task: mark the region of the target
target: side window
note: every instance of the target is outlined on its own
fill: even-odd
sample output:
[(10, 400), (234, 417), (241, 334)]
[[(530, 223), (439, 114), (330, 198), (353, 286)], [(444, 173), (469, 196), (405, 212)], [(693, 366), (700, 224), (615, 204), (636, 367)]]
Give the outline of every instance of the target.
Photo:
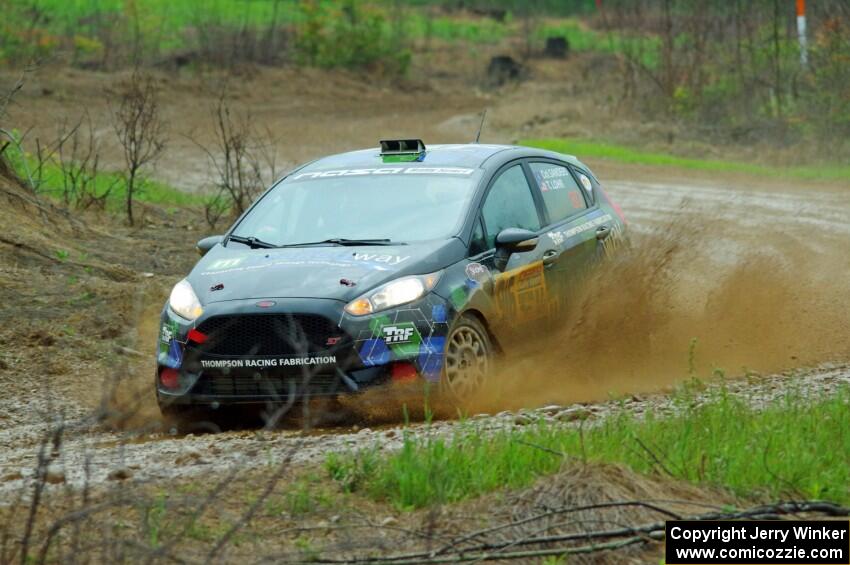
[(515, 165), (503, 172), (492, 185), (482, 209), (482, 213), (486, 229), (486, 241), (488, 249), (495, 247), (495, 237), (502, 229), (515, 227), (536, 231), (541, 228), (539, 217), (531, 191), (521, 165)]
[(471, 256), (477, 255), (486, 251), (489, 249), (486, 240), (480, 216), (478, 217), (475, 224), (470, 243), (469, 254)]
[(550, 163), (536, 162), (538, 163), (530, 163), (530, 167), (539, 187), (550, 218), (553, 223), (561, 221), (579, 213), (587, 208), (587, 202), (579, 186), (567, 167)]

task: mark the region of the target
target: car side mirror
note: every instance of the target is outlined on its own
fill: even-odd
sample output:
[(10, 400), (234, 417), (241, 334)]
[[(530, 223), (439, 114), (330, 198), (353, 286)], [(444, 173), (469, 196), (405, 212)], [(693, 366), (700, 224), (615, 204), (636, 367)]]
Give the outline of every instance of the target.
[(204, 238), (197, 242), (196, 249), (199, 255), (203, 256), (216, 245), (220, 243), (223, 239), (223, 236), (219, 235), (215, 235)]
[(535, 249), (538, 243), (538, 236), (533, 232), (519, 228), (505, 228), (496, 235), (496, 252), (494, 258), (495, 267), (502, 272), (506, 267), (509, 259), (512, 254), (518, 252), (526, 252)]

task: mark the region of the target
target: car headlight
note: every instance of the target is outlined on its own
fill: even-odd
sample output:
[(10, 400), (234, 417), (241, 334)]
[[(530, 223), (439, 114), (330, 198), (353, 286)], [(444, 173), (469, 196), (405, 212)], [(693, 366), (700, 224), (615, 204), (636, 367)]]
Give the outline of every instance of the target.
[(173, 311), (182, 317), (190, 321), (195, 320), (203, 313), (203, 309), (198, 298), (191, 285), (185, 278), (177, 283), (174, 287), (170, 295), (169, 304)]
[(345, 306), (345, 310), (349, 315), (360, 316), (378, 312), (396, 306), (411, 302), (422, 297), (434, 288), (439, 279), (440, 272), (424, 275), (407, 276), (389, 282), (354, 300)]

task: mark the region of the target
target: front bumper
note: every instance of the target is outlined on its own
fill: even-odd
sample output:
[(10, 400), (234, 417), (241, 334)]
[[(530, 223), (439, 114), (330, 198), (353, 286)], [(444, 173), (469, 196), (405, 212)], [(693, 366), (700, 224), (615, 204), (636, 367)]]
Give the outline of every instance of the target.
[(342, 302), (328, 299), (254, 299), (207, 304), (203, 315), (193, 322), (184, 321), (166, 306), (161, 317), (156, 388), (159, 401), (165, 404), (225, 404), (283, 402), (355, 392), (388, 382), (393, 363), (411, 364), (421, 378), (438, 382), (442, 369), (445, 336), (454, 313), (451, 303), (432, 293), (415, 302), (370, 316), (354, 317), (344, 313)]

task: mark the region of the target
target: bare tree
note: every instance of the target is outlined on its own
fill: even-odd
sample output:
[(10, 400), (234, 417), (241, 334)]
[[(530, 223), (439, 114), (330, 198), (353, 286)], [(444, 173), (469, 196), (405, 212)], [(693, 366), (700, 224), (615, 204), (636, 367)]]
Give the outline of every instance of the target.
[(276, 176), (276, 160), (273, 148), (273, 137), (270, 131), (258, 132), (252, 125), (250, 115), (238, 116), (232, 112), (224, 88), (213, 111), (215, 145), (211, 148), (193, 140), (206, 154), (215, 172), (215, 191), (206, 207), (206, 218), (210, 226), (214, 226), (229, 209), (236, 217), (244, 212), (253, 200)]
[(114, 112), (115, 121), (114, 128), (124, 155), (126, 170), (126, 210), (129, 224), (134, 225), (133, 200), (138, 187), (141, 169), (158, 158), (164, 149), (166, 140), (165, 135), (165, 124), (160, 115), (158, 95), (158, 89), (152, 77), (141, 73), (136, 69), (128, 82), (124, 83), (120, 96), (119, 106)]
[(91, 118), (88, 113), (67, 132), (67, 123), (61, 126), (55, 151), (57, 164), (61, 172), (62, 190), (62, 199), (66, 206), (72, 204), (81, 209), (87, 209), (93, 206), (100, 209), (104, 209), (108, 198), (120, 180), (117, 176), (104, 188), (97, 187), (100, 170), (100, 150)]
[[(19, 76), (12, 87), (7, 92), (0, 94), (0, 172), (8, 176), (15, 174), (5, 154), (6, 150), (12, 145), (22, 154), (21, 141), (19, 137), (15, 135), (14, 130), (6, 125), (7, 109), (16, 94), (22, 90), (25, 80), (27, 74), (34, 71), (36, 67), (30, 66), (25, 69)], [(32, 181), (29, 186), (35, 191)], [(26, 169), (26, 161), (22, 160), (24, 166)], [(30, 176), (27, 168), (26, 173)]]

